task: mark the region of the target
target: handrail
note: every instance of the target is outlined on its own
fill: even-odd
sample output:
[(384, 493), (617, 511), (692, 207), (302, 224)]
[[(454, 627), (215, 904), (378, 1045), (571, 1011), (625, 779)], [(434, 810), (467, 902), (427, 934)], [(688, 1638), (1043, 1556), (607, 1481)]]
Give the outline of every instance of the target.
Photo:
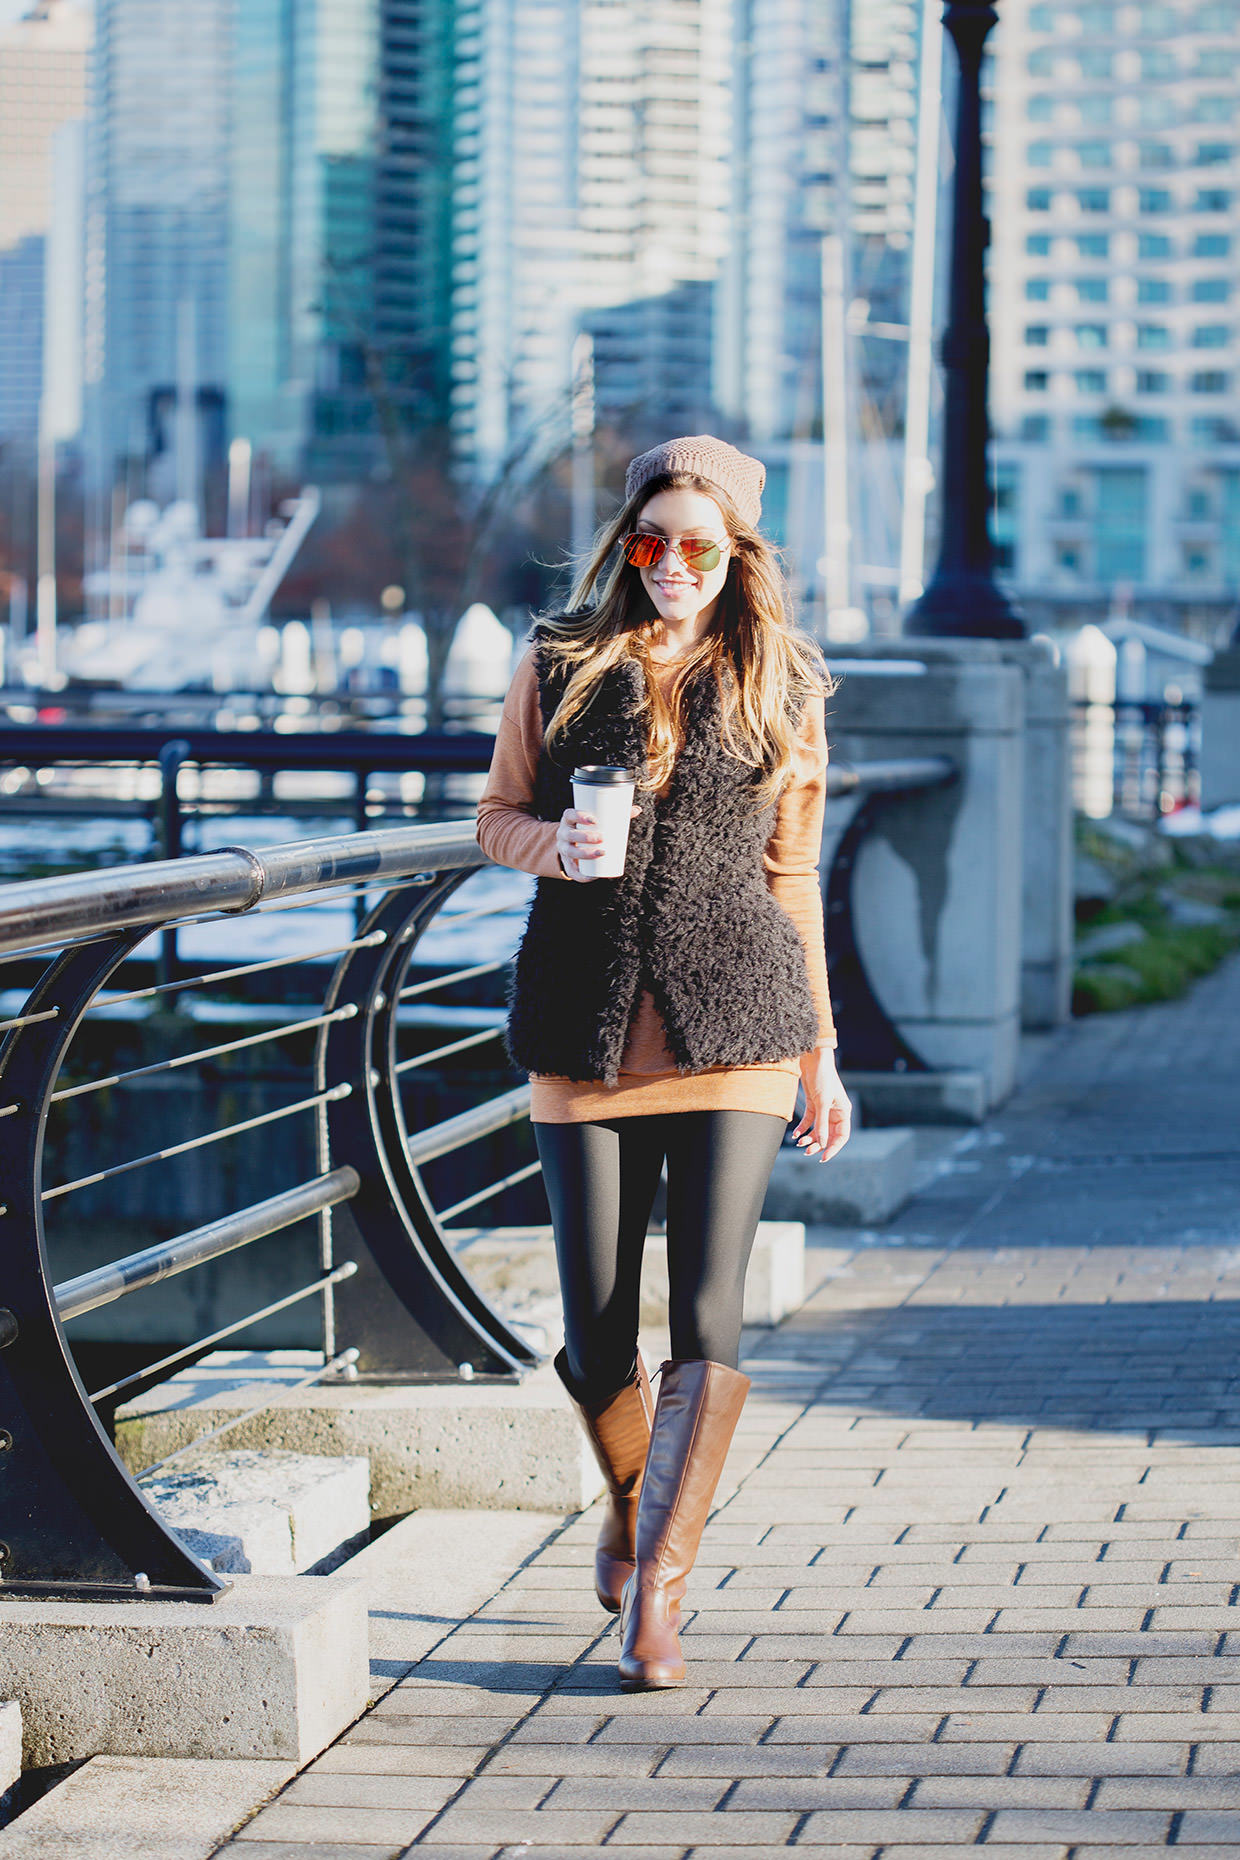
[(0, 956), (25, 953), (86, 936), (98, 936), (138, 926), (171, 924), (211, 911), (242, 914), (269, 900), (297, 896), (361, 881), (379, 883), (409, 877), (420, 872), (439, 873), (487, 863), (470, 826), (451, 822), (415, 825), (290, 842), (259, 850), (236, 847), (176, 859), (28, 881), (0, 888)]

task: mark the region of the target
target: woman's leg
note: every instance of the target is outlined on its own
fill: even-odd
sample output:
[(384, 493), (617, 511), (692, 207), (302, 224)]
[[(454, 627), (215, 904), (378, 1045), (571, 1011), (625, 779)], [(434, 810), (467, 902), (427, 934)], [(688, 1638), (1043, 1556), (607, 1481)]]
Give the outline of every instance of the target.
[(567, 1370), (577, 1399), (608, 1396), (629, 1380), (633, 1371), (637, 1341), (642, 1253), (649, 1217), (662, 1166), (664, 1118), (627, 1117), (606, 1123), (538, 1124), (534, 1127), (553, 1224), (564, 1313)]
[(750, 1382), (736, 1369), (746, 1268), (769, 1176), (786, 1126), (785, 1119), (754, 1113), (726, 1111), (668, 1115), (665, 1121), (668, 1175), (668, 1242), (672, 1359), (664, 1365), (639, 1500), (634, 1538), (634, 1572), (623, 1591), (620, 1684), (627, 1691), (683, 1685), (686, 1675), (679, 1639), (680, 1605)]
[(771, 1171), (788, 1124), (778, 1116), (735, 1110), (682, 1113), (665, 1118), (668, 1181), (667, 1214), (672, 1358), (710, 1361), (737, 1368), (746, 1271)]

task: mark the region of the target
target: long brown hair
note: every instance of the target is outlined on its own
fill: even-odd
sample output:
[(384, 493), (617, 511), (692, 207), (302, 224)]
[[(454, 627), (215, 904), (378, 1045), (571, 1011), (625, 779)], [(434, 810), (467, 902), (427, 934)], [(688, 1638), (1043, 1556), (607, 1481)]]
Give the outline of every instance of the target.
[[(594, 550), (572, 590), (570, 613), (540, 621), (544, 639), (569, 675), (563, 697), (545, 733), (549, 744), (591, 705), (605, 676), (618, 664), (634, 660), (645, 674), (648, 756), (645, 784), (654, 790), (665, 786), (684, 738), (688, 689), (696, 671), (709, 669), (719, 692), (722, 747), (738, 761), (763, 773), (755, 794), (760, 806), (775, 799), (790, 778), (796, 747), (796, 700), (809, 694), (829, 695), (834, 685), (815, 643), (792, 623), (784, 578), (771, 545), (738, 512), (722, 488), (696, 475), (678, 473), (658, 476), (642, 486), (597, 536)], [(660, 623), (638, 573), (620, 553), (608, 574), (606, 565), (623, 537), (633, 530), (644, 506), (661, 490), (686, 487), (709, 496), (720, 510), (732, 544), (728, 573), (710, 629), (678, 665), (676, 677), (666, 689), (654, 678), (648, 653)]]

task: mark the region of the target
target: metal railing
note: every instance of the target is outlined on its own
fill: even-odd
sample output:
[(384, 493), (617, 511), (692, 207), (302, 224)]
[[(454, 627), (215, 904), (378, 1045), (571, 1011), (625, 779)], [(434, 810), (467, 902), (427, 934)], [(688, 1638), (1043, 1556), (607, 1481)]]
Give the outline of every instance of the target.
[(1184, 804), (1200, 800), (1200, 706), (1191, 702), (1120, 700), (1108, 704), (1074, 701), (1072, 724), (1074, 799), (1078, 809), (1095, 816), (1115, 811), (1132, 818), (1156, 819)]
[[(480, 989), (496, 994), (514, 948), (529, 883), (488, 865), (466, 825), (446, 822), (302, 841), (261, 850), (233, 847), (168, 861), (31, 881), (0, 888), (0, 963), (17, 963), (23, 986), (0, 991), (0, 1593), (122, 1599), (136, 1595), (209, 1600), (227, 1585), (170, 1535), (116, 1454), (100, 1414), (280, 1312), (316, 1299), (321, 1309), (322, 1362), (296, 1386), (339, 1375), (386, 1381), (516, 1379), (538, 1359), (529, 1341), (476, 1291), (457, 1259), (451, 1224), (531, 1182), (539, 1165), (519, 1155), (483, 1168), (473, 1148), (528, 1120), (529, 1088), (504, 1077), (501, 1007), (478, 1002)], [(87, 1392), (64, 1327), (100, 1308), (311, 1221), (317, 1223), (317, 1272), (274, 1298)], [(878, 806), (954, 779), (951, 762), (931, 756), (830, 769), (829, 792), (856, 802), (825, 881), (828, 955), (846, 1065), (926, 1069), (893, 1028), (869, 983), (853, 929), (851, 886), (857, 851)], [(251, 1196), (148, 1245), (55, 1281), (48, 1223), (102, 1195), (133, 1195), (165, 1165), (194, 1165), (200, 1175), (179, 1177), (156, 1211), (183, 1215), (206, 1180), (216, 1198), (247, 1175), (222, 1163), (246, 1138), (257, 1158), (247, 1177), (271, 1192)], [(157, 1028), (160, 1046), (100, 1064), (99, 1041), (119, 1026), (129, 1039)], [(157, 943), (174, 926), (181, 931), (187, 972), (162, 976)], [(461, 1073), (465, 1109), (449, 1111), (443, 1084), (454, 1066), (473, 1067), (483, 1058), (488, 1084)], [(287, 995), (254, 1013), (244, 990), (276, 982)], [(195, 1080), (197, 1125), (174, 1094), (184, 1080)], [(453, 1181), (436, 1168), (468, 1152), (476, 1159)], [(470, 882), (484, 894), (475, 902), (457, 895)]]

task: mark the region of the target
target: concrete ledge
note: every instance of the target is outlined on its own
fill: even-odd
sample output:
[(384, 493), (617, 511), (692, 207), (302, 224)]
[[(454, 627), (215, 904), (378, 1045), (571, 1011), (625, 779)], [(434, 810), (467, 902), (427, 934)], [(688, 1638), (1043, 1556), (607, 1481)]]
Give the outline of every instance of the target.
[(192, 1552), (220, 1572), (289, 1575), (325, 1570), (367, 1544), (370, 1524), (368, 1461), (362, 1457), (325, 1458), (302, 1454), (238, 1451), (194, 1459), (189, 1466), (149, 1476), (138, 1482), (163, 1519)]
[(0, 1796), (4, 1795), (20, 1777), (22, 1750), (22, 1722), (20, 1705), (16, 1700), (0, 1702)]
[(365, 1588), (347, 1579), (242, 1577), (214, 1604), (151, 1602), (103, 1604), (0, 1599), (0, 1693), (21, 1701), (26, 1765), (48, 1765), (101, 1754), (152, 1757), (280, 1759), (300, 1766), (313, 1758), (363, 1711), (369, 1696)]
[[(799, 1218), (772, 1219), (759, 1222), (744, 1291), (743, 1322), (748, 1327), (772, 1327), (805, 1301), (804, 1226)], [(666, 1325), (669, 1297), (666, 1233), (651, 1233), (647, 1237), (643, 1262), (640, 1317), (643, 1324)]]
[(856, 1107), (860, 1107), (866, 1126), (941, 1124), (977, 1125), (983, 1121), (989, 1107), (986, 1078), (980, 1071), (958, 1071), (885, 1073), (851, 1071), (843, 1073), (843, 1082)]
[[(341, 1385), (313, 1388), (235, 1428), (230, 1438), (240, 1447), (266, 1452), (275, 1449), (329, 1457), (364, 1456), (370, 1461), (372, 1514), (387, 1518), (424, 1507), (573, 1512), (592, 1502), (601, 1488), (597, 1468), (549, 1363), (517, 1385)], [(219, 1352), (117, 1411), (116, 1449), (128, 1467), (141, 1468), (259, 1402), (273, 1381), (287, 1381), (309, 1352)]]
[(773, 1217), (812, 1224), (870, 1226), (883, 1224), (906, 1203), (913, 1191), (916, 1148), (911, 1130), (897, 1128), (856, 1131), (841, 1153), (825, 1165), (792, 1148), (779, 1151), (763, 1211)]
[(56, 1786), (0, 1835), (0, 1860), (207, 1860), (231, 1831), (295, 1774), (295, 1764), (277, 1760), (243, 1761), (96, 1757)]

